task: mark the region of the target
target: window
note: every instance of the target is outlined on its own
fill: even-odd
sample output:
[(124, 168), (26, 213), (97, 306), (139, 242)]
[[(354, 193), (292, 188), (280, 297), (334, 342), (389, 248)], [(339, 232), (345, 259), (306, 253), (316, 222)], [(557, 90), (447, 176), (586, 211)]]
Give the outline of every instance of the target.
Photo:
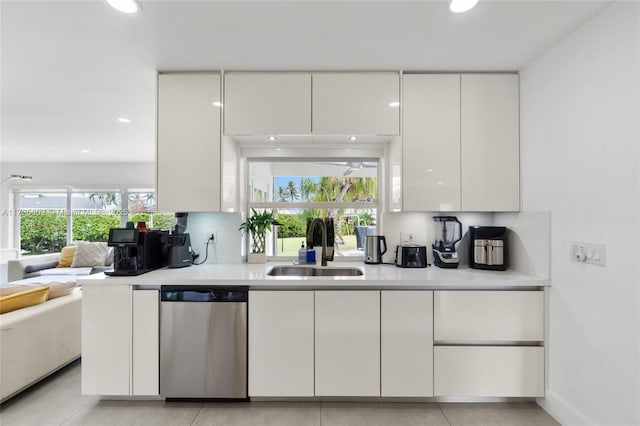
[(121, 224), (121, 215), (120, 215), (122, 200), (121, 193), (117, 192), (111, 192), (77, 193), (71, 193), (71, 204), (72, 242), (79, 241), (108, 241), (109, 229), (113, 227), (119, 227)]
[(22, 193), (18, 195), (19, 208), (20, 239), (21, 249), (24, 254), (38, 254), (58, 252), (67, 244), (67, 192), (63, 193)]
[(314, 217), (329, 218), (333, 220), (334, 247), (334, 257), (362, 257), (364, 234), (375, 229), (378, 207), (378, 159), (254, 159), (249, 159), (249, 197), (248, 208), (272, 210), (280, 223), (268, 237), (266, 250), (268, 256), (295, 256), (302, 243), (306, 241), (307, 222)]
[(127, 220), (136, 223), (142, 221), (147, 222), (147, 228), (169, 229), (175, 225), (174, 213), (156, 213), (155, 192), (146, 190), (134, 191), (68, 191), (42, 192), (21, 192), (16, 195), (17, 205), (20, 212), (19, 217), (16, 221), (16, 227), (19, 231), (20, 244), (22, 255), (30, 255), (59, 252), (62, 247), (73, 244), (77, 241), (107, 241), (110, 227), (125, 227)]

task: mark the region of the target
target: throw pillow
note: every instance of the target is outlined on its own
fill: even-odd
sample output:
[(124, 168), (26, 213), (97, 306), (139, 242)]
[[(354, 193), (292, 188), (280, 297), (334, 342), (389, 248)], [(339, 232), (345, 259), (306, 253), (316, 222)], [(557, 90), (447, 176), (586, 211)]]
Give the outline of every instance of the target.
[(68, 282), (52, 282), (47, 284), (50, 288), (48, 299), (49, 300), (71, 294), (76, 286), (76, 281), (70, 281)]
[(0, 314), (2, 314), (26, 307), (46, 302), (50, 287), (46, 287), (40, 287), (13, 294), (8, 296), (0, 297)]
[(103, 266), (107, 257), (108, 247), (106, 242), (88, 242), (78, 241), (71, 266), (72, 268), (79, 267), (84, 267)]
[(110, 266), (113, 264), (114, 260), (114, 247), (109, 247), (108, 253), (107, 256), (105, 263), (105, 266)]
[(0, 287), (0, 297), (3, 297), (33, 289), (42, 287), (42, 284), (32, 283), (27, 284), (11, 284), (5, 287)]
[(53, 260), (55, 261), (52, 261), (37, 263), (25, 266), (24, 272), (26, 273), (30, 273), (39, 271), (56, 267), (58, 265), (58, 261)]
[(76, 248), (75, 246), (67, 246), (62, 248), (59, 260), (57, 267), (61, 268), (64, 267), (70, 267), (73, 261)]

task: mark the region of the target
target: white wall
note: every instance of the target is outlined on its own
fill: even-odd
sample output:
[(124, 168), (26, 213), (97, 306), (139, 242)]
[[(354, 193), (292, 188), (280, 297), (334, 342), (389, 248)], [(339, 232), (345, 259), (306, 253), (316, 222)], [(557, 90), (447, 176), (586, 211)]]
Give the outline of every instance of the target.
[(187, 231), (190, 235), (192, 247), (195, 252), (201, 255), (196, 261), (197, 263), (204, 262), (207, 248), (206, 243), (209, 235), (213, 232), (216, 236), (216, 241), (213, 243), (209, 243), (209, 253), (205, 264), (214, 264), (218, 263), (227, 264), (233, 264), (240, 263), (244, 260), (241, 254), (241, 232), (239, 228), (242, 221), (240, 213), (218, 213), (194, 212), (188, 214), (188, 220)]
[[(605, 425), (640, 425), (640, 364), (639, 223), (640, 212), (639, 141), (640, 9), (638, 2), (617, 1), (563, 41), (545, 53), (521, 71), (521, 143), (523, 208), (527, 210), (551, 210), (551, 272), (548, 393), (540, 403), (564, 425), (582, 424)], [(569, 241), (605, 242), (607, 266), (600, 267), (569, 261)]]

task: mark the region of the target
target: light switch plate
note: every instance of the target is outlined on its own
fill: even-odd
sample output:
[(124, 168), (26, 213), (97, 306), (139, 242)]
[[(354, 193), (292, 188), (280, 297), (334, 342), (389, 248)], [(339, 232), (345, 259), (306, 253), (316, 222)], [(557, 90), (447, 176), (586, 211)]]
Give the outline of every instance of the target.
[(605, 266), (606, 255), (605, 244), (599, 244), (583, 242), (579, 242), (571, 241), (571, 250), (570, 254), (571, 260), (582, 263), (586, 263), (601, 266)]

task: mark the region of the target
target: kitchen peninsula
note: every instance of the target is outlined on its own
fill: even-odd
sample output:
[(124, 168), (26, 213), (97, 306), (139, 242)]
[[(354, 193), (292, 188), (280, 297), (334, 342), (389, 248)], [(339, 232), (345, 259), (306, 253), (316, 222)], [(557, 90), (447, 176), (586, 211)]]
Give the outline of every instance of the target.
[(83, 288), (83, 355), (82, 390), (84, 394), (161, 398), (159, 358), (160, 346), (160, 291), (162, 285), (235, 287), (248, 289), (248, 396), (253, 399), (266, 398), (331, 397), (348, 399), (363, 397), (441, 398), (539, 397), (544, 395), (544, 291), (550, 280), (512, 271), (501, 272), (481, 271), (464, 268), (449, 270), (435, 268), (405, 269), (393, 266), (334, 262), (328, 269), (347, 267), (362, 270), (361, 276), (271, 276), (267, 273), (281, 262), (256, 265), (240, 264), (195, 266), (187, 268), (158, 270), (136, 277), (112, 277), (96, 276), (81, 280)]

